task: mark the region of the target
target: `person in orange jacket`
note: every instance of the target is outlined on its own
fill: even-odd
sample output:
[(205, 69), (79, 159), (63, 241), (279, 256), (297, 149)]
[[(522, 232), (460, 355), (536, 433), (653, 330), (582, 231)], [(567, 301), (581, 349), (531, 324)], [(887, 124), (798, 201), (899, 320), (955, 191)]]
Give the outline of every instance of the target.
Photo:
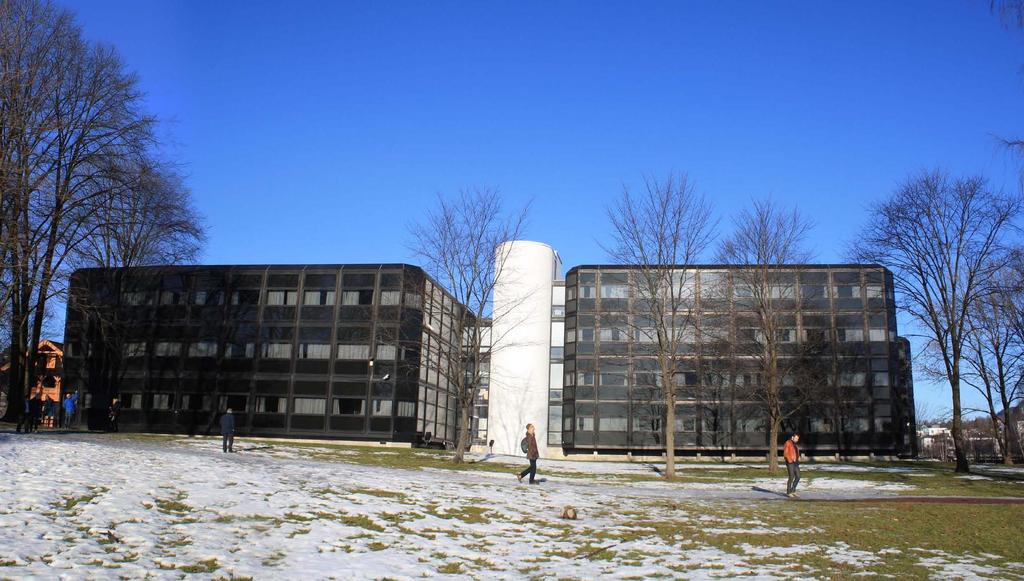
[(800, 479), (799, 464), (800, 451), (797, 445), (800, 439), (799, 434), (793, 434), (785, 443), (783, 451), (783, 455), (786, 463), (788, 475), (787, 484), (787, 496), (791, 498), (796, 497), (796, 489)]

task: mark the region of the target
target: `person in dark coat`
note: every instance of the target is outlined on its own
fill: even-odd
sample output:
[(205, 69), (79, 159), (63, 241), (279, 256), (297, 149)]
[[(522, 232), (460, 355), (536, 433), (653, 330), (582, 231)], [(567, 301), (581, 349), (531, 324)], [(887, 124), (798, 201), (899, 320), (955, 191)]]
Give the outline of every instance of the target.
[(117, 398), (113, 398), (108, 411), (108, 431), (113, 432), (119, 432), (118, 424), (118, 420), (122, 405)]
[(29, 431), (34, 432), (38, 432), (39, 426), (40, 425), (43, 412), (43, 401), (40, 393), (37, 392), (30, 400), (30, 420)]
[(57, 428), (55, 417), (56, 418), (57, 409), (56, 402), (48, 394), (43, 404), (45, 421), (44, 422), (44, 426), (50, 428)]
[(235, 419), (232, 412), (232, 409), (228, 408), (221, 418), (220, 423), (222, 440), (223, 453), (233, 453), (233, 445), (235, 425)]
[(535, 428), (533, 424), (528, 424), (526, 434), (523, 442), (528, 459), (530, 463), (528, 468), (517, 474), (517, 478), (520, 483), (525, 476), (529, 475), (529, 484), (536, 484), (540, 483), (536, 480), (537, 460), (539, 457), (539, 453), (535, 435)]

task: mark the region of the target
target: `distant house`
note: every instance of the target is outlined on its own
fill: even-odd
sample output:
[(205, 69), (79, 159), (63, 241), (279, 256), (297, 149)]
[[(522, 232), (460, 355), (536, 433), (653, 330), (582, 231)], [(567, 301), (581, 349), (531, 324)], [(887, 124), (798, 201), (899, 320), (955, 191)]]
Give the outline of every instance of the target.
[[(59, 402), (61, 398), (62, 379), (64, 371), (64, 344), (48, 340), (42, 340), (38, 346), (38, 353), (33, 386), (30, 390), (31, 394), (39, 393), (44, 400), (48, 397)], [(5, 388), (9, 380), (10, 360), (9, 356), (5, 356), (0, 363), (0, 376)], [(2, 389), (3, 394), (7, 393), (6, 389)]]
[(953, 442), (950, 428), (936, 425), (930, 426), (922, 426), (917, 431), (919, 443), (918, 448), (919, 456), (923, 458), (930, 458), (942, 460), (948, 460), (951, 456), (953, 448)]
[(950, 436), (951, 432), (950, 428), (939, 426), (923, 426), (918, 432), (921, 437), (928, 438), (935, 438), (947, 436)]

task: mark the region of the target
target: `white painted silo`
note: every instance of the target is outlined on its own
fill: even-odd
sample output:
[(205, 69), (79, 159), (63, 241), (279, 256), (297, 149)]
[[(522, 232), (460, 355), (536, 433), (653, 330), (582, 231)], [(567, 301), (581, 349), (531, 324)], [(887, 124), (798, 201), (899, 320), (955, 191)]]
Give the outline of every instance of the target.
[(488, 437), (494, 440), (494, 453), (521, 455), (520, 442), (525, 434), (525, 424), (534, 423), (541, 457), (547, 457), (548, 410), (550, 358), (552, 287), (560, 262), (555, 251), (546, 244), (529, 241), (514, 241), (502, 245), (498, 251), (499, 269), (496, 273), (492, 330), (492, 345), (488, 416)]

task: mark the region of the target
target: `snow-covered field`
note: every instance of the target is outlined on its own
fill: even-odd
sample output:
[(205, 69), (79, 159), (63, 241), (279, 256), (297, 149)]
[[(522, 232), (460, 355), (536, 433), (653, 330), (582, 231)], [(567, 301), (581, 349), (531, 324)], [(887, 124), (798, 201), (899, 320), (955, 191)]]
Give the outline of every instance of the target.
[[(511, 473), (391, 468), (316, 459), (316, 447), (255, 447), (238, 454), (222, 454), (216, 440), (137, 441), (99, 436), (0, 435), (0, 578), (28, 579), (193, 578), (319, 579), (440, 578), (515, 579), (554, 576), (586, 579), (654, 577), (719, 578), (740, 575), (766, 579), (828, 575), (784, 562), (790, 550), (864, 570), (885, 556), (856, 550), (843, 543), (813, 543), (813, 527), (806, 528), (808, 543), (797, 546), (743, 545), (742, 551), (727, 551), (682, 535), (666, 535), (653, 521), (666, 521), (666, 508), (651, 508), (672, 501), (670, 522), (700, 527), (705, 536), (739, 532), (769, 536), (790, 532), (753, 518), (729, 516), (728, 505), (783, 501), (784, 478), (759, 478), (734, 482), (684, 483), (602, 481), (598, 464), (542, 462), (541, 467), (594, 475), (586, 478), (552, 477), (538, 487), (517, 483)], [(802, 489), (805, 498), (859, 498), (889, 495), (912, 487), (902, 484), (846, 479), (835, 476), (815, 477)], [(940, 574), (952, 565), (946, 555), (921, 552), (920, 559)], [(580, 521), (560, 520), (563, 507), (572, 505), (580, 512)], [(966, 571), (984, 571), (985, 558), (977, 558)], [(631, 470), (631, 465), (605, 465), (607, 470)]]

